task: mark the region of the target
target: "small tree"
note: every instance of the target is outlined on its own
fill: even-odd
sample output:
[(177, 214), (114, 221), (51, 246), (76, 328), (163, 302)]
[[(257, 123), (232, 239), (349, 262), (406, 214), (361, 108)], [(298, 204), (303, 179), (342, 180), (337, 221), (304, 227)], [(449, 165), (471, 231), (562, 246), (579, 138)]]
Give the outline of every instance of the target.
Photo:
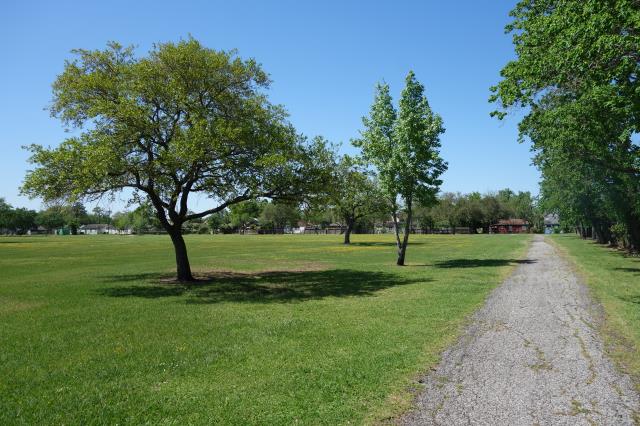
[(112, 220), (113, 224), (118, 231), (125, 231), (131, 227), (130, 212), (116, 212), (113, 216)]
[(217, 212), (210, 215), (206, 218), (207, 223), (212, 234), (218, 233), (228, 222), (228, 213), (225, 209), (221, 211)]
[(355, 161), (348, 156), (344, 156), (336, 166), (334, 187), (332, 197), (332, 202), (335, 208), (336, 212), (344, 222), (346, 226), (344, 234), (344, 244), (350, 244), (350, 236), (355, 226), (358, 221), (383, 210), (388, 210), (388, 204), (384, 196), (380, 191), (376, 183), (372, 180), (367, 171), (357, 165)]
[(250, 200), (230, 206), (229, 210), (229, 218), (231, 226), (238, 229), (239, 232), (244, 233), (248, 225), (253, 222), (256, 222), (261, 213), (262, 208), (261, 204), (255, 200)]
[(4, 198), (0, 198), (0, 231), (8, 230), (12, 227), (13, 217), (13, 207), (6, 202)]
[(445, 224), (450, 229), (452, 234), (456, 235), (456, 228), (461, 225), (463, 218), (463, 213), (461, 203), (462, 198), (461, 194), (451, 193), (444, 193), (439, 197), (437, 205), (434, 208), (436, 216), (441, 224)]
[(37, 225), (43, 226), (45, 228), (50, 232), (65, 225), (65, 215), (62, 207), (58, 205), (52, 205), (45, 209), (40, 211), (37, 215), (35, 220)]
[(279, 202), (267, 202), (263, 204), (259, 219), (260, 227), (266, 229), (279, 229), (288, 227), (294, 227), (300, 218), (300, 211), (298, 206), (293, 203)]
[[(424, 94), (424, 87), (416, 80), (414, 72), (410, 71), (406, 78), (406, 85), (402, 92), (397, 115), (393, 106), (388, 84), (379, 84), (369, 118), (363, 118), (364, 127), (361, 139), (355, 141), (355, 145), (361, 147), (365, 159), (373, 164), (377, 169), (381, 186), (391, 203), (398, 251), (397, 264), (403, 266), (411, 229), (413, 206), (416, 201), (425, 207), (434, 204), (440, 184), (439, 176), (447, 169), (447, 164), (439, 157), (440, 135), (445, 132), (441, 117), (432, 111)], [(400, 239), (398, 220), (399, 208), (404, 211), (406, 217), (403, 239)]]
[[(111, 42), (105, 50), (76, 50), (77, 59), (66, 63), (64, 70), (53, 85), (52, 115), (61, 119), (65, 124), (85, 128), (79, 136), (69, 138), (56, 148), (47, 148), (37, 145), (29, 147), (35, 169), (28, 172), (21, 191), (33, 197), (40, 196), (47, 200), (94, 200), (106, 195), (112, 196), (126, 190), (134, 203), (150, 202), (162, 227), (170, 236), (174, 246), (178, 281), (193, 281), (182, 230), (184, 222), (218, 212), (234, 204), (261, 197), (292, 198), (304, 196), (324, 180), (323, 165), (332, 158), (321, 139), (308, 144), (286, 120), (286, 113), (282, 107), (269, 103), (264, 91), (269, 85), (269, 77), (253, 59), (242, 60), (233, 52), (216, 51), (204, 47), (194, 39), (179, 42), (155, 45), (146, 57), (136, 58), (132, 49)], [(192, 192), (207, 195), (213, 205), (198, 212), (190, 212), (188, 200)]]

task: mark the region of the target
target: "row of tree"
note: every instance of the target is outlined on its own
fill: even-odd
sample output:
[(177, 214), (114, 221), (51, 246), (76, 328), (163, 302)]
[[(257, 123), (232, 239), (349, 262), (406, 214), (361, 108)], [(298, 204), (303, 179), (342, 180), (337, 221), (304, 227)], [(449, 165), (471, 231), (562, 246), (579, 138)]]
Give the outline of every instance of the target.
[(584, 237), (593, 235), (599, 242), (617, 244), (634, 251), (640, 250), (640, 149), (638, 134), (640, 127), (640, 9), (638, 1), (622, 0), (522, 0), (512, 12), (513, 21), (506, 29), (512, 33), (517, 57), (502, 69), (502, 80), (493, 90), (492, 101), (499, 102), (501, 107), (493, 113), (502, 119), (514, 107), (525, 109), (526, 113), (519, 126), (521, 140), (531, 141), (535, 163), (542, 171), (541, 204), (549, 210), (558, 212), (565, 222), (572, 223)]
[[(344, 243), (349, 245), (352, 232), (371, 233), (391, 222), (391, 213), (373, 180), (369, 180), (371, 173), (361, 169), (352, 169), (352, 158), (344, 157), (342, 162), (336, 165), (335, 175), (336, 183), (332, 196), (322, 204), (312, 206), (303, 204), (262, 199), (242, 202), (202, 219), (190, 221), (183, 228), (183, 233), (232, 233), (250, 230), (268, 233), (290, 231), (302, 224), (325, 229), (333, 225), (340, 225), (340, 232), (344, 234)], [(490, 226), (503, 218), (522, 218), (534, 225), (534, 231), (542, 229), (542, 212), (529, 192), (516, 193), (509, 189), (504, 189), (494, 193), (481, 194), (476, 192), (468, 194), (452, 193), (439, 194), (435, 205), (430, 206), (416, 205), (414, 211), (413, 230), (456, 232), (456, 228), (467, 228), (471, 233), (488, 232)], [(0, 233), (23, 234), (37, 227), (42, 227), (49, 234), (59, 228), (68, 228), (71, 233), (76, 233), (81, 225), (93, 223), (110, 224), (117, 230), (130, 230), (135, 234), (163, 231), (151, 205), (143, 204), (130, 211), (111, 212), (99, 207), (94, 208), (90, 214), (81, 203), (65, 206), (51, 206), (39, 211), (12, 207), (0, 198)], [(399, 223), (404, 224), (406, 216), (399, 214)]]
[(470, 233), (488, 232), (491, 225), (502, 219), (517, 218), (525, 220), (531, 224), (533, 232), (542, 232), (544, 225), (544, 215), (537, 203), (537, 199), (528, 192), (520, 192), (516, 193), (509, 189), (504, 189), (494, 193), (481, 194), (477, 192), (468, 194), (452, 193), (445, 193), (438, 197), (438, 203), (428, 208), (419, 208), (416, 213), (416, 219), (421, 228), (449, 228), (454, 232), (457, 227), (469, 228)]
[(0, 198), (0, 233), (24, 234), (31, 230), (41, 227), (46, 230), (51, 231), (60, 228), (68, 228), (72, 233), (76, 233), (78, 228), (82, 225), (92, 223), (111, 223), (111, 219), (110, 212), (99, 207), (93, 208), (92, 213), (88, 213), (84, 205), (78, 202), (66, 205), (54, 205), (39, 211), (20, 207), (16, 208), (9, 204), (2, 198)]

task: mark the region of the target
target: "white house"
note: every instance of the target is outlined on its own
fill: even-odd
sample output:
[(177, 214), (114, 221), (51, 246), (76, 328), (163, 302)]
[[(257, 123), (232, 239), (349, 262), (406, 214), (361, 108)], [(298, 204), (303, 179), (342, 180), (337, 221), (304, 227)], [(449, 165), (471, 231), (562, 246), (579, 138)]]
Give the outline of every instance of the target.
[(129, 228), (123, 230), (119, 230), (112, 225), (108, 224), (89, 224), (80, 226), (78, 230), (80, 234), (89, 235), (97, 235), (102, 234), (119, 235), (117, 234), (127, 235), (132, 234), (132, 230)]
[(108, 234), (113, 226), (108, 224), (87, 224), (85, 225), (81, 225), (78, 229), (79, 234), (89, 235)]

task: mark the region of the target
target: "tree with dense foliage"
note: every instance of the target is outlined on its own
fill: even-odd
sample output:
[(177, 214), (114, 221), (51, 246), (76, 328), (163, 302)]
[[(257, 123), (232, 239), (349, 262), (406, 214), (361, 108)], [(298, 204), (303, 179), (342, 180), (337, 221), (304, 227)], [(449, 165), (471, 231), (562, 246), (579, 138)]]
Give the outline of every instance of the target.
[(15, 208), (6, 202), (4, 198), (0, 198), (0, 232), (6, 232), (19, 234), (23, 234), (27, 232), (35, 226), (37, 213), (36, 211), (25, 208)]
[(344, 234), (344, 244), (351, 244), (350, 237), (358, 221), (382, 211), (388, 211), (388, 204), (385, 197), (380, 191), (377, 184), (372, 178), (369, 173), (352, 158), (348, 156), (343, 156), (336, 166), (332, 192), (331, 202), (337, 215), (346, 227)]
[(532, 224), (537, 225), (539, 230), (543, 214), (537, 199), (528, 192), (515, 192), (509, 189), (504, 189), (497, 192), (491, 192), (484, 194), (473, 192), (469, 194), (453, 193), (448, 192), (438, 195), (438, 203), (428, 208), (420, 206), (421, 215), (428, 218), (432, 222), (432, 226), (448, 228), (452, 233), (456, 234), (456, 227), (467, 227), (470, 233), (488, 232), (491, 225), (496, 223), (501, 219), (511, 219), (516, 218), (525, 220)]
[(463, 213), (460, 205), (461, 195), (454, 193), (448, 192), (441, 194), (438, 198), (438, 202), (433, 206), (432, 210), (434, 217), (438, 224), (443, 225), (449, 228), (454, 235), (456, 232), (456, 227), (463, 225)]
[(287, 227), (294, 228), (301, 216), (299, 208), (295, 203), (281, 202), (276, 201), (274, 202), (267, 202), (263, 203), (259, 217), (260, 228), (270, 230), (268, 229), (274, 230), (278, 229), (283, 230)]
[[(388, 85), (382, 84), (377, 86), (374, 102), (371, 108), (370, 116), (363, 119), (364, 129), (361, 133), (361, 138), (355, 141), (355, 145), (361, 148), (364, 159), (374, 165), (377, 171), (382, 190), (391, 203), (398, 252), (397, 265), (404, 265), (407, 246), (411, 229), (414, 202), (427, 206), (435, 203), (440, 184), (439, 176), (447, 169), (447, 163), (439, 156), (440, 136), (445, 131), (441, 117), (432, 111), (424, 94), (424, 86), (417, 81), (414, 73), (410, 71), (405, 80), (406, 84), (401, 94), (397, 114), (392, 102)], [(401, 241), (398, 223), (398, 213), (401, 209), (405, 217), (404, 235)]]
[(218, 212), (217, 212), (207, 216), (206, 221), (209, 228), (212, 233), (217, 233), (221, 231), (225, 225), (229, 223), (228, 214), (228, 210), (223, 210)]
[(0, 230), (5, 229), (9, 229), (11, 225), (12, 218), (11, 217), (13, 208), (4, 198), (0, 198)]
[[(29, 148), (34, 169), (28, 172), (22, 190), (25, 194), (50, 200), (92, 200), (126, 191), (134, 203), (150, 202), (162, 227), (170, 236), (174, 246), (178, 281), (193, 281), (182, 230), (184, 222), (218, 212), (232, 205), (261, 197), (296, 198), (312, 192), (325, 178), (325, 165), (333, 158), (322, 140), (307, 141), (295, 132), (283, 108), (269, 102), (264, 92), (270, 83), (267, 75), (254, 59), (242, 60), (235, 53), (208, 49), (192, 38), (179, 42), (154, 45), (147, 57), (136, 57), (133, 50), (111, 42), (105, 50), (76, 50), (77, 59), (67, 62), (63, 72), (54, 83), (51, 113), (65, 124), (84, 129), (79, 135), (67, 139), (54, 149), (32, 144)], [(188, 199), (192, 193), (203, 193), (215, 204), (198, 212), (190, 212)]]
[(640, 85), (637, 77), (640, 71), (640, 9), (636, 0), (524, 0), (519, 2), (511, 13), (513, 21), (506, 29), (512, 34), (517, 58), (506, 65), (501, 72), (503, 78), (495, 88), (491, 99), (501, 107), (492, 114), (503, 118), (511, 107), (525, 108), (527, 112), (519, 127), (522, 140), (530, 140), (535, 154), (534, 162), (542, 172), (542, 197), (547, 207), (562, 212), (564, 219), (570, 219), (583, 231), (587, 228), (595, 230), (600, 241), (611, 240), (611, 229), (623, 230), (630, 249), (640, 249), (640, 147), (634, 137), (640, 130)]
[(66, 219), (62, 206), (56, 205), (52, 205), (43, 210), (39, 211), (36, 217), (36, 224), (45, 228), (49, 231), (52, 231), (65, 225)]
[(143, 234), (147, 232), (161, 229), (161, 225), (159, 221), (152, 205), (148, 202), (144, 202), (132, 211), (117, 212), (110, 221), (112, 221), (116, 229), (123, 231), (128, 229), (137, 234)]
[(232, 205), (229, 209), (229, 222), (230, 226), (237, 229), (243, 234), (248, 226), (253, 223), (257, 224), (260, 215), (262, 211), (262, 204), (255, 200), (248, 200), (243, 202)]

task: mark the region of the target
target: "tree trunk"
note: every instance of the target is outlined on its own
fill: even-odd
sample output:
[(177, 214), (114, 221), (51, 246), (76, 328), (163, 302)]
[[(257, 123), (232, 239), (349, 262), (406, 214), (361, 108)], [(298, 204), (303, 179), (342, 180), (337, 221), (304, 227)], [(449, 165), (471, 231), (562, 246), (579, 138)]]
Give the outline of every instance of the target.
[(168, 231), (174, 246), (176, 260), (177, 274), (177, 280), (181, 282), (190, 282), (195, 280), (192, 274), (188, 257), (186, 245), (181, 230), (181, 226), (176, 226)]
[(627, 220), (628, 236), (629, 250), (634, 252), (640, 250), (640, 220), (637, 216), (633, 215)]
[(354, 221), (352, 220), (348, 220), (347, 223), (347, 227), (344, 234), (344, 244), (348, 245), (348, 244), (352, 243), (350, 241), (350, 237), (353, 227)]
[(405, 262), (405, 258), (406, 250), (408, 243), (411, 227), (412, 213), (412, 209), (411, 200), (407, 200), (407, 216), (406, 220), (404, 233), (402, 242), (399, 248), (398, 253), (397, 266), (404, 266)]
[(580, 235), (582, 239), (586, 239), (587, 238), (587, 234), (586, 227), (581, 223), (579, 226), (580, 231)]
[(398, 218), (397, 210), (394, 207), (393, 213), (392, 211), (394, 223), (394, 232), (396, 240), (397, 249), (400, 250), (401, 246), (401, 243), (399, 235)]

